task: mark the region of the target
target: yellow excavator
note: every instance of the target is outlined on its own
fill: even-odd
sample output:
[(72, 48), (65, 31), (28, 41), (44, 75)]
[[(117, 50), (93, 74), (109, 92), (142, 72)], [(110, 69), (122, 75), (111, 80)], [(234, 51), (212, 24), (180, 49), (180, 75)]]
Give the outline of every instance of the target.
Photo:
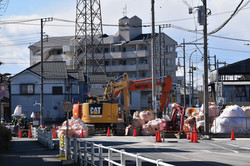
[[(125, 135), (125, 128), (130, 122), (130, 92), (132, 91), (139, 90), (148, 89), (152, 88), (152, 79), (150, 78), (140, 80), (130, 81), (127, 73), (122, 74), (124, 75), (119, 76), (116, 80), (112, 81), (108, 84), (105, 89), (103, 98), (98, 100), (93, 97), (88, 100), (88, 102), (81, 104), (75, 104), (73, 107), (73, 117), (81, 118), (84, 122), (89, 128), (89, 134), (99, 133), (96, 131), (105, 131), (109, 126), (112, 130), (113, 134), (120, 135)], [(172, 82), (171, 77), (167, 77), (164, 82), (157, 81), (156, 84), (162, 87), (162, 92), (159, 111), (162, 113), (167, 100), (167, 106), (169, 102)], [(124, 112), (118, 103), (118, 99), (120, 95), (123, 95), (124, 107)]]

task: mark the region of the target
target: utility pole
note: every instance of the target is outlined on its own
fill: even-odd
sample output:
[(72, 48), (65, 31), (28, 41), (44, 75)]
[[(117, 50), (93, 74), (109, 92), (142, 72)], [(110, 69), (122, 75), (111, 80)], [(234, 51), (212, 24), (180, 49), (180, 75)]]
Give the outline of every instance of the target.
[(185, 63), (186, 65), (185, 60), (185, 39), (183, 39), (183, 56), (184, 70), (184, 108), (186, 108), (186, 66)]
[(159, 72), (160, 76), (160, 79), (163, 79), (161, 78), (162, 74), (162, 66), (161, 68), (162, 64), (162, 51), (161, 53), (162, 46), (161, 35), (162, 37), (161, 32), (161, 25), (159, 25), (159, 52), (160, 66), (160, 74)]
[(40, 61), (41, 65), (41, 90), (40, 94), (41, 92), (40, 97), (40, 124), (42, 127), (43, 123), (43, 115), (44, 105), (43, 98), (44, 94), (43, 85), (44, 80), (43, 76), (44, 72), (43, 69), (44, 71), (43, 64), (43, 36), (44, 38), (43, 31), (43, 27), (45, 24), (45, 22), (52, 21), (53, 21), (53, 18), (51, 17), (49, 18), (45, 18), (41, 19), (41, 63)]
[(193, 104), (194, 96), (194, 70), (197, 70), (197, 67), (194, 67), (192, 62), (191, 72), (192, 74), (192, 94), (191, 101)]
[(204, 89), (203, 87), (204, 92), (204, 96), (203, 100), (204, 106), (204, 120), (205, 124), (204, 131), (207, 136), (209, 133), (208, 109), (208, 71), (207, 54), (207, 0), (203, 0), (204, 12), (204, 23), (203, 27), (204, 45), (204, 70), (203, 83)]
[[(154, 112), (156, 113), (156, 92), (155, 94), (156, 90), (156, 80), (155, 63), (155, 19), (154, 6), (155, 0), (151, 0), (151, 9), (152, 25), (151, 42), (151, 64), (152, 80), (152, 107)], [(159, 114), (158, 112), (158, 116), (162, 116)]]

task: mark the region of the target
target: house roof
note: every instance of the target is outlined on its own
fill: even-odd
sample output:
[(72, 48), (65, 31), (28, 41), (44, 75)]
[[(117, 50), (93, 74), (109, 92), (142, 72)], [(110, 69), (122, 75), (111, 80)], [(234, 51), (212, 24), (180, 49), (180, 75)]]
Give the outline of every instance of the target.
[(250, 74), (250, 58), (243, 60), (226, 66), (222, 67), (221, 66), (218, 70), (220, 75), (241, 75)]
[[(66, 67), (66, 62), (62, 61), (44, 61), (43, 64), (43, 74), (44, 78), (51, 79), (66, 79), (68, 77)], [(41, 62), (39, 62), (22, 71), (14, 76), (13, 77), (13, 78), (19, 75), (25, 71), (30, 71), (38, 75), (39, 76), (41, 76)]]
[(82, 70), (79, 70), (69, 69), (67, 70), (68, 76), (69, 76), (77, 80), (82, 81), (86, 81), (85, 76)]
[[(73, 36), (63, 36), (59, 37), (50, 37), (49, 36), (48, 41), (44, 42), (43, 46), (45, 50), (47, 46), (49, 48), (52, 47), (59, 47), (59, 48), (63, 46), (61, 45), (70, 45), (70, 41), (75, 37)], [(41, 47), (41, 42), (39, 41), (33, 44), (34, 45), (29, 46), (29, 48), (36, 47)]]
[[(66, 62), (62, 61), (44, 61), (43, 64), (43, 74), (44, 78), (53, 78), (66, 79), (67, 77)], [(30, 70), (40, 76), (41, 74), (41, 64), (40, 62), (30, 67), (29, 70)]]

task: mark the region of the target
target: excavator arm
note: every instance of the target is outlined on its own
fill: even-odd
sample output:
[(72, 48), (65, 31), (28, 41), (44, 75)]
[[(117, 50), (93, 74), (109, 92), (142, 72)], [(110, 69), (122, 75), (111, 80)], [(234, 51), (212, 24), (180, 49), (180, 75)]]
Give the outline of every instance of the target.
[[(166, 77), (163, 83), (161, 81), (157, 81), (156, 84), (157, 86), (161, 86), (162, 87), (161, 94), (159, 110), (159, 119), (160, 117), (161, 119), (164, 108), (167, 102), (167, 106), (169, 105), (171, 92), (172, 86), (172, 78), (168, 76), (169, 77)], [(147, 89), (151, 89), (152, 87), (152, 78), (148, 78), (146, 79), (131, 81), (130, 82), (130, 91), (142, 90)]]
[[(110, 102), (114, 102), (114, 99), (116, 99), (120, 93), (123, 93), (124, 99), (125, 117), (127, 121), (129, 117), (130, 105), (130, 91), (135, 91), (140, 90), (151, 89), (152, 87), (152, 78), (148, 78), (139, 80), (129, 81), (129, 77), (128, 77), (127, 73), (125, 73), (119, 77), (114, 81), (113, 81), (106, 86), (104, 96), (103, 98), (110, 101)], [(157, 86), (161, 86), (162, 87), (161, 94), (159, 110), (159, 117), (161, 117), (165, 106), (167, 102), (167, 107), (168, 105), (170, 100), (170, 96), (172, 87), (172, 80), (169, 76), (165, 78), (164, 82), (158, 81), (156, 83)], [(119, 80), (123, 79), (122, 80), (122, 81)]]

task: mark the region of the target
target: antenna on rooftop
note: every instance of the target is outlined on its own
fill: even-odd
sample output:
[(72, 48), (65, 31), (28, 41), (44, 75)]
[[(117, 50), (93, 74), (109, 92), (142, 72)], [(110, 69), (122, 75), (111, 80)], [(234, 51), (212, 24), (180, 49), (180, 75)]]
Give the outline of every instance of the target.
[(124, 17), (127, 16), (127, 7), (126, 3), (124, 9), (123, 7), (123, 12), (122, 12)]

